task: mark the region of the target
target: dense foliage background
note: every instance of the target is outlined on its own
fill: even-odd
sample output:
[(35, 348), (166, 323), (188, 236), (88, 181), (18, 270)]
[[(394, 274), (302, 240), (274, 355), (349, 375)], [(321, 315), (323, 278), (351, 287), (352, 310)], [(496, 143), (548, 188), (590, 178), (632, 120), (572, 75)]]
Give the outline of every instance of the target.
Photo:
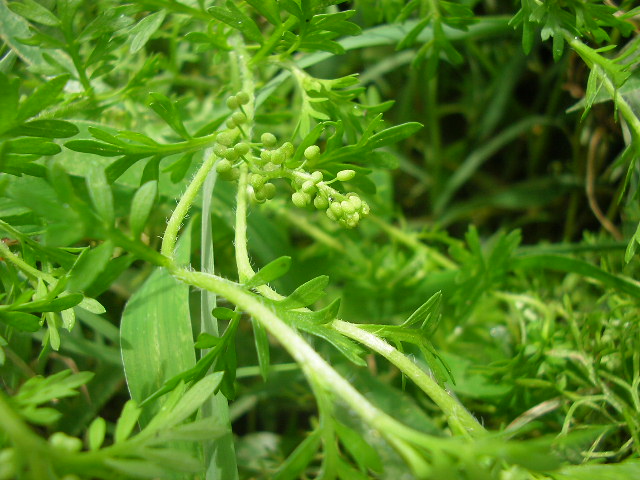
[(221, 1), (0, 0), (0, 378), (0, 478), (271, 478), (588, 479), (640, 477), (640, 337), (637, 245), (640, 241), (637, 161), (640, 156), (640, 9), (634, 1), (561, 0), (504, 2), (491, 0)]

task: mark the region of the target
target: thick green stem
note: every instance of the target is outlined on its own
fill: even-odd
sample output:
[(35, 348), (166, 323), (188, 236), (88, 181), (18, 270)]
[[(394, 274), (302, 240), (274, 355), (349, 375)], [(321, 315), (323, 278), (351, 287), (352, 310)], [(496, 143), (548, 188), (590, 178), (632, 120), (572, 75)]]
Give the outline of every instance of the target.
[(288, 352), (301, 367), (306, 376), (313, 382), (318, 382), (326, 391), (335, 395), (343, 401), (360, 416), (363, 420), (386, 436), (410, 437), (412, 441), (429, 442), (430, 437), (403, 425), (373, 405), (343, 377), (339, 374), (292, 328), (279, 318), (270, 308), (254, 295), (244, 289), (240, 285), (217, 276), (192, 271), (174, 266), (170, 271), (177, 279), (191, 285), (214, 292), (230, 301), (259, 321), (265, 328)]

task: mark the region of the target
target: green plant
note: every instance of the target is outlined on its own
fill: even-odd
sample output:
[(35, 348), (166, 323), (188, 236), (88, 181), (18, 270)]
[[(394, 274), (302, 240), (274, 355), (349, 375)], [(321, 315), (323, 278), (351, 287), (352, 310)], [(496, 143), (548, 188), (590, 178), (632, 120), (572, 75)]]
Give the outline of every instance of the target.
[[(76, 0), (0, 2), (0, 231), (0, 372), (0, 478), (275, 478), (279, 480), (301, 478), (634, 478), (638, 475), (640, 356), (636, 246), (639, 242), (637, 195), (640, 121), (637, 115), (638, 8), (625, 1), (617, 8), (594, 1), (522, 1), (517, 11), (489, 2), (366, 0), (350, 2), (320, 0), (83, 2)], [(570, 106), (562, 86), (577, 88), (585, 78), (584, 98)], [(605, 197), (612, 203), (605, 214), (598, 205)]]

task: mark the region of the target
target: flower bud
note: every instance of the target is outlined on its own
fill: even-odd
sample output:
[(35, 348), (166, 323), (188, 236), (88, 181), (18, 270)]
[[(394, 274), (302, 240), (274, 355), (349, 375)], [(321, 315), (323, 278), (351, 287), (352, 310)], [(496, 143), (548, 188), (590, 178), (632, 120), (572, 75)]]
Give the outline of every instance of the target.
[(300, 208), (304, 208), (309, 202), (310, 198), (309, 195), (299, 191), (292, 194), (292, 201), (296, 206)]
[(307, 147), (304, 152), (304, 156), (309, 160), (313, 160), (317, 159), (320, 155), (320, 148), (316, 145), (312, 145), (308, 147)]
[(249, 94), (243, 91), (240, 91), (236, 96), (237, 102), (241, 105), (249, 104), (250, 98)]
[(354, 178), (356, 173), (354, 170), (348, 169), (346, 170), (342, 170), (337, 173), (337, 179), (342, 182), (345, 182), (350, 180)]
[(272, 147), (276, 145), (277, 143), (277, 138), (272, 133), (266, 132), (261, 135), (261, 141), (265, 147)]

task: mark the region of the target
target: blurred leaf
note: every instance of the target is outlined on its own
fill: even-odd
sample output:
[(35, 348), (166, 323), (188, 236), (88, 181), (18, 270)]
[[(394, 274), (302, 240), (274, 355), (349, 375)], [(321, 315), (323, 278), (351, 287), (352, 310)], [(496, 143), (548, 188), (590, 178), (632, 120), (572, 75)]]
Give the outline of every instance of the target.
[(315, 455), (321, 443), (321, 430), (316, 429), (301, 442), (289, 456), (284, 463), (281, 464), (273, 476), (273, 480), (294, 480), (300, 477)]
[(55, 138), (67, 138), (78, 134), (79, 130), (75, 125), (69, 122), (60, 120), (33, 120), (9, 131), (9, 135), (34, 137)]
[(124, 406), (115, 427), (114, 440), (116, 444), (124, 441), (128, 439), (137, 423), (142, 411), (134, 400), (129, 400)]
[(130, 227), (133, 235), (136, 239), (142, 232), (150, 214), (157, 196), (157, 181), (149, 181), (140, 187), (136, 192), (132, 201), (129, 219)]
[(213, 17), (239, 31), (248, 39), (261, 44), (263, 42), (263, 38), (259, 28), (252, 19), (245, 14), (236, 6), (234, 2), (228, 0), (225, 4), (227, 8), (216, 6), (209, 7), (207, 10)]
[(380, 458), (375, 449), (366, 442), (360, 434), (340, 422), (336, 421), (334, 425), (337, 434), (342, 444), (358, 465), (362, 471), (366, 471), (370, 469), (375, 472), (383, 472), (383, 466)]
[(144, 18), (131, 29), (129, 33), (131, 36), (129, 40), (130, 44), (130, 52), (135, 53), (144, 47), (154, 33), (159, 29), (163, 22), (166, 15), (167, 14), (163, 9)]
[(0, 311), (0, 322), (1, 322), (18, 330), (23, 331), (34, 332), (39, 330), (41, 321), (40, 317), (26, 313), (20, 312), (10, 312)]

